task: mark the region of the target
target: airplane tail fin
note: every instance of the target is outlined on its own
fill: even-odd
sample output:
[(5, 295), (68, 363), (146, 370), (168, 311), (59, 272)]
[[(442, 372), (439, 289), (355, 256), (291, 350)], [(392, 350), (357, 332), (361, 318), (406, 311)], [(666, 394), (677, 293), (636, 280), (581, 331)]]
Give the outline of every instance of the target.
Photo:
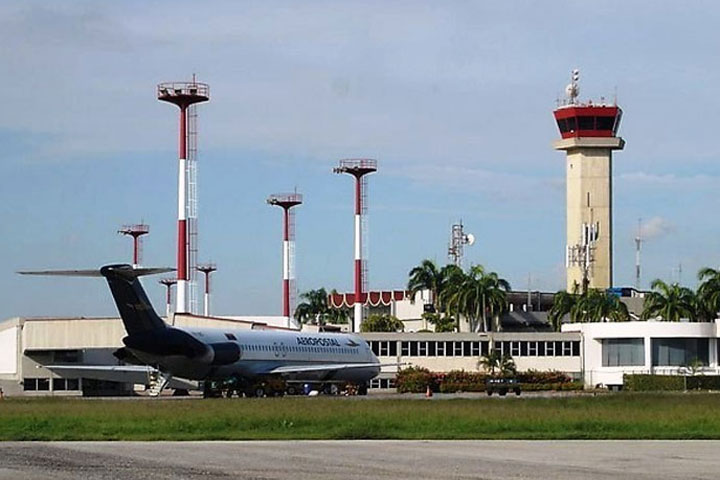
[(166, 328), (167, 326), (155, 312), (138, 278), (145, 275), (170, 272), (174, 270), (169, 268), (134, 268), (126, 263), (103, 266), (100, 270), (61, 270), (39, 271), (22, 271), (17, 273), (25, 275), (75, 276), (82, 277), (105, 277), (108, 283), (120, 315), (128, 335), (132, 335), (136, 333)]
[(155, 312), (138, 278), (138, 276), (165, 272), (169, 269), (135, 269), (131, 266), (126, 264), (108, 265), (101, 268), (99, 273), (106, 278), (120, 315), (128, 335), (152, 330), (165, 329), (167, 326)]

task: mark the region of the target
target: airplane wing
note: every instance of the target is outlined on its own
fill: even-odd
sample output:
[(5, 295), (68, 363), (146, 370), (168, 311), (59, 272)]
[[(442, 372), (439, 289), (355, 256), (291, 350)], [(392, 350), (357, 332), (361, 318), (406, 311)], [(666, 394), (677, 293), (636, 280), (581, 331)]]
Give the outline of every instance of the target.
[(404, 365), (405, 363), (382, 364), (374, 363), (350, 363), (348, 364), (328, 364), (306, 365), (294, 365), (276, 367), (265, 373), (270, 374), (283, 374), (312, 372), (329, 371), (334, 371), (358, 368), (379, 367)]
[[(55, 373), (65, 376), (75, 376), (92, 379), (119, 382), (141, 384), (148, 384), (150, 375), (158, 371), (150, 366), (137, 365), (48, 365), (43, 367)], [(173, 377), (168, 384), (169, 388), (184, 389), (198, 389), (198, 384), (189, 380)]]

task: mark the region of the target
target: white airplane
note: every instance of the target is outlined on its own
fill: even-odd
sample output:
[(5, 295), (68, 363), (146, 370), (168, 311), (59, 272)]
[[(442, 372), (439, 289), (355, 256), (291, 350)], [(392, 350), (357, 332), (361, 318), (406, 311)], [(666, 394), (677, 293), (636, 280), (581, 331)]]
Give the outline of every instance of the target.
[(116, 352), (117, 357), (133, 365), (109, 366), (80, 366), (64, 365), (46, 366), (51, 370), (61, 373), (73, 372), (85, 375), (94, 374), (94, 378), (102, 378), (103, 372), (111, 372), (114, 379), (119, 374), (146, 374), (156, 369), (161, 387), (154, 389), (157, 395), (176, 377), (204, 382), (206, 396), (211, 394), (209, 385), (214, 381), (232, 381), (238, 392), (242, 391), (251, 396), (263, 396), (270, 393), (262, 380), (279, 379), (292, 382), (304, 382), (327, 385), (345, 382), (358, 385), (360, 394), (366, 393), (369, 380), (378, 375), (382, 366), (365, 340), (356, 335), (269, 330), (244, 330), (220, 328), (176, 327), (167, 325), (155, 312), (138, 278), (144, 275), (167, 272), (173, 269), (135, 268), (126, 264), (106, 265), (99, 270), (17, 272), (21, 274), (74, 276), (102, 276), (107, 280), (127, 334), (123, 339), (125, 347)]

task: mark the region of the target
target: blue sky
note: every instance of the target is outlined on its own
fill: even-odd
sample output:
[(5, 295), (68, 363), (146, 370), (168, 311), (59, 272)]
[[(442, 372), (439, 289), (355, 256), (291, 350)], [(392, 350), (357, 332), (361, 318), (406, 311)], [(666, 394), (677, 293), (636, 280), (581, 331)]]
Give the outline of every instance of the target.
[[(529, 274), (533, 289), (556, 290), (564, 285), (564, 156), (550, 147), (557, 134), (551, 113), (573, 67), (581, 68), (581, 98), (617, 97), (625, 113), (620, 131), (628, 146), (614, 158), (615, 284), (633, 284), (635, 232), (639, 216), (646, 220), (643, 284), (657, 277), (693, 285), (698, 268), (720, 263), (718, 208), (720, 97), (716, 93), (720, 78), (720, 7), (714, 2), (499, 2), (265, 2), (76, 2), (4, 1), (0, 6), (0, 33), (3, 99), (0, 117), (1, 219), (0, 319), (16, 315), (88, 315), (115, 314), (106, 286), (97, 280), (22, 278), (12, 273), (18, 269), (88, 267), (130, 259), (130, 242), (115, 233), (119, 225), (144, 220), (152, 229), (145, 243), (145, 264), (174, 266), (176, 189), (176, 110), (155, 100), (157, 82), (187, 79), (194, 72), (211, 86), (212, 101), (200, 109), (199, 197), (200, 259), (216, 261), (214, 312), (222, 314), (280, 314), (280, 211), (264, 204), (267, 194), (299, 188), (306, 201), (297, 211), (297, 267), (299, 290), (320, 287), (350, 289), (352, 281), (352, 179), (330, 173), (340, 157), (378, 158), (379, 172), (370, 179), (370, 287), (403, 288), (409, 269), (425, 257), (444, 262), (450, 225), (460, 218), (479, 241), (467, 250), (466, 263), (481, 263), (498, 272), (518, 288), (526, 288)], [(145, 282), (154, 301), (162, 308), (163, 288), (152, 279)]]

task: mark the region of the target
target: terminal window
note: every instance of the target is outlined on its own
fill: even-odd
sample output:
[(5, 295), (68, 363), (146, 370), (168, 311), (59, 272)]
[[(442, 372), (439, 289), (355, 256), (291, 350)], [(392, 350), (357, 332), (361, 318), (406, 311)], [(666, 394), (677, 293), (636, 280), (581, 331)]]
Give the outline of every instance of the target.
[(602, 345), (602, 367), (627, 366), (644, 366), (644, 338), (624, 338), (622, 339), (604, 339), (601, 341)]
[(693, 363), (697, 360), (707, 366), (709, 362), (709, 342), (707, 338), (656, 338), (652, 340), (652, 366), (685, 366)]

